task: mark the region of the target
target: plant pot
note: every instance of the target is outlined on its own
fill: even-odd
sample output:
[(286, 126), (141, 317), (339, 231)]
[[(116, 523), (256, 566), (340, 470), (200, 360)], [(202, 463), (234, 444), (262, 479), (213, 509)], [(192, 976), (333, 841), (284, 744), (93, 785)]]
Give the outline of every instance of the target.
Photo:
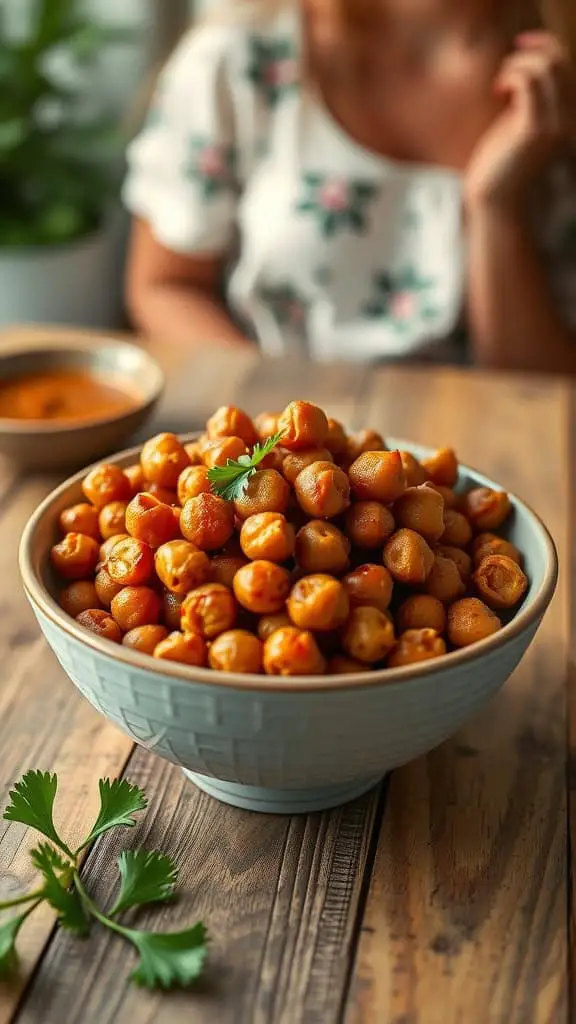
[(100, 231), (88, 237), (61, 246), (14, 249), (0, 249), (0, 327), (18, 323), (34, 323), (72, 325), (101, 328), (117, 327), (120, 320), (122, 305), (122, 225), (116, 218), (107, 222)]

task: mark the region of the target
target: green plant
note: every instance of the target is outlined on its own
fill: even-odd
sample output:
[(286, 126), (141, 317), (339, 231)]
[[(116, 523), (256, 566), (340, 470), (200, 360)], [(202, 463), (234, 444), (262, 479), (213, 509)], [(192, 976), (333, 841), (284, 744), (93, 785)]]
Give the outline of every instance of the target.
[(207, 475), (210, 482), (213, 493), (229, 501), (239, 500), (245, 492), (250, 479), (257, 471), (257, 467), (279, 444), (282, 438), (282, 433), (277, 433), (262, 443), (258, 442), (254, 447), (251, 455), (242, 455), (236, 460), (228, 459), (225, 466), (219, 466), (209, 470)]
[(100, 111), (95, 116), (80, 87), (82, 77), (95, 63), (106, 46), (129, 41), (134, 35), (131, 31), (98, 23), (85, 15), (82, 0), (31, 0), (30, 23), (25, 38), (16, 38), (8, 32), (8, 10), (15, 0), (0, 0), (0, 246), (26, 246), (64, 243), (87, 234), (99, 227), (117, 185), (114, 163), (120, 149), (114, 122)]

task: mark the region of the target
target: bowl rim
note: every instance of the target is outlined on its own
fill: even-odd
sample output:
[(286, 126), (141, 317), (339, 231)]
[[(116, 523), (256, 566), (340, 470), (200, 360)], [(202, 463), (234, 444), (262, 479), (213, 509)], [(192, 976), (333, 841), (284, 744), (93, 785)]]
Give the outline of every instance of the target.
[[(80, 420), (56, 421), (38, 419), (30, 420), (0, 416), (0, 434), (44, 437), (78, 433), (105, 424), (119, 423), (149, 408), (158, 402), (165, 388), (165, 375), (159, 363), (145, 348), (116, 337), (103, 335), (89, 338), (63, 338), (60, 342), (56, 334), (53, 340), (43, 342), (31, 339), (24, 342), (20, 340), (4, 347), (0, 353), (0, 371), (4, 361), (17, 356), (32, 356), (46, 353), (66, 355), (81, 352), (93, 353), (97, 351), (108, 350), (126, 351), (137, 354), (143, 366), (153, 373), (154, 380), (143, 394), (134, 393), (134, 401), (127, 408), (112, 415), (108, 414)], [(0, 372), (0, 383), (3, 379)]]
[[(34, 570), (31, 557), (32, 541), (36, 528), (47, 511), (67, 490), (81, 482), (91, 467), (87, 466), (66, 480), (47, 495), (29, 519), (24, 529), (19, 546), (19, 565), (25, 593), (32, 606), (54, 625), (84, 646), (113, 660), (160, 677), (169, 677), (173, 683), (185, 686), (194, 683), (245, 691), (276, 693), (304, 693), (340, 691), (378, 686), (391, 687), (419, 682), (447, 670), (457, 670), (507, 647), (540, 621), (552, 600), (558, 579), (558, 557), (554, 540), (539, 515), (513, 492), (508, 492), (513, 508), (521, 507), (531, 517), (538, 530), (545, 551), (546, 567), (542, 583), (537, 592), (501, 630), (469, 647), (450, 652), (433, 660), (395, 668), (380, 669), (358, 674), (290, 677), (220, 672), (208, 668), (194, 667), (168, 661), (162, 661), (99, 637), (80, 626), (62, 610)], [(496, 482), (463, 462), (459, 469), (474, 476), (480, 486), (502, 489)], [(436, 449), (401, 439), (387, 438), (393, 446), (405, 450), (432, 453)], [(107, 461), (114, 463), (135, 461), (142, 449), (141, 444), (116, 454)], [(180, 436), (184, 443), (195, 439), (200, 435), (196, 432)]]

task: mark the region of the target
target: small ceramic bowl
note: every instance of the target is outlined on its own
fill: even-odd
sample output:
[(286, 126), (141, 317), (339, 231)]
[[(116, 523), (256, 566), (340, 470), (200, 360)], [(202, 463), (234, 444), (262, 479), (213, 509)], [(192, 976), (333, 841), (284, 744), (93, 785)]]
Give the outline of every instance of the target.
[[(538, 517), (519, 499), (511, 495), (513, 508), (508, 533), (523, 553), (531, 586), (520, 610), (499, 633), (471, 647), (424, 664), (352, 676), (285, 678), (217, 673), (153, 659), (101, 639), (77, 625), (58, 607), (48, 553), (58, 534), (59, 512), (80, 499), (82, 472), (56, 489), (34, 513), (23, 534), (19, 561), (25, 590), (44, 634), (67, 674), (92, 705), (137, 742), (180, 767), (200, 788), (219, 799), (242, 808), (278, 813), (310, 812), (335, 806), (365, 793), (390, 770), (428, 752), (452, 734), (499, 689), (519, 663), (536, 632), (553, 595), (557, 577), (557, 557), (552, 539)], [(498, 486), (475, 471), (462, 466), (459, 486)], [(137, 448), (111, 460), (124, 467), (137, 460)], [(403, 440), (393, 444), (420, 457), (430, 453)]]
[(54, 339), (43, 343), (17, 343), (3, 347), (0, 353), (0, 381), (25, 374), (67, 369), (91, 371), (115, 382), (121, 387), (123, 382), (134, 399), (127, 409), (112, 415), (81, 421), (46, 421), (0, 418), (0, 453), (16, 463), (21, 470), (49, 472), (74, 469), (119, 449), (151, 415), (163, 391), (164, 377), (156, 361), (143, 349), (120, 340), (105, 338), (95, 340), (76, 338), (59, 341), (55, 333)]

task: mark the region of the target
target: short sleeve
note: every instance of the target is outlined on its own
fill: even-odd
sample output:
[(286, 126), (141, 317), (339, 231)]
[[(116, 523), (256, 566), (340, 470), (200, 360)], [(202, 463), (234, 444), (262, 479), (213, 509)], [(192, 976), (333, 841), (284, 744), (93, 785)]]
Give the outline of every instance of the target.
[(147, 221), (154, 235), (161, 244), (176, 252), (212, 254), (225, 252), (234, 240), (237, 198), (236, 165), (233, 107), (230, 99), (227, 69), (227, 54), (230, 49), (230, 31), (225, 26), (209, 25), (192, 31), (186, 35), (164, 69), (145, 126), (128, 151), (128, 172), (123, 191), (124, 202), (131, 213)]
[(549, 195), (540, 216), (541, 226), (539, 233), (542, 249), (555, 306), (564, 323), (571, 328), (576, 328), (576, 172), (568, 165), (563, 164), (555, 169), (551, 177)]

